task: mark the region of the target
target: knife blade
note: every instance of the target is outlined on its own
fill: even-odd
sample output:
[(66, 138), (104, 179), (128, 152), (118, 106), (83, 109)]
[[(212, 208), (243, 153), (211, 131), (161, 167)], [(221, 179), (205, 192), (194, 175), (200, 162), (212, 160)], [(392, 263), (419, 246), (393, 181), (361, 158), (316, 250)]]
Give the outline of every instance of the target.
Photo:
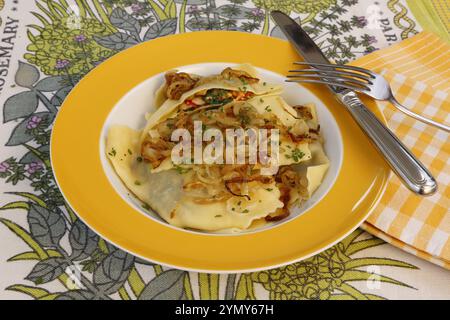
[[(437, 189), (437, 182), (426, 168), (396, 136), (393, 132), (388, 129), (363, 103), (355, 92), (347, 89), (338, 88), (328, 85), (327, 87), (333, 92), (336, 97), (346, 108), (363, 131), (368, 137), (403, 183), (407, 187), (412, 191), (420, 195), (431, 195), (435, 193)], [(320, 49), (296, 21), (280, 11), (274, 11), (270, 13), (274, 20), (299, 54), (308, 62), (330, 64), (330, 62)], [(326, 71), (326, 67), (317, 67), (318, 69)]]
[(309, 36), (300, 26), (296, 21), (287, 15), (282, 12), (278, 11), (274, 11), (270, 14), (274, 20), (291, 43), (297, 50), (308, 62), (317, 63), (324, 63), (329, 64), (330, 62), (315, 43)]
[[(307, 62), (316, 63), (331, 64), (331, 63), (321, 50), (311, 38), (297, 23), (297, 22), (287, 15), (279, 11), (272, 11), (271, 16), (280, 28), (283, 33), (296, 50)], [(346, 89), (331, 86), (327, 86), (332, 92), (337, 93), (343, 92)], [(328, 70), (326, 67), (315, 67), (318, 69)]]

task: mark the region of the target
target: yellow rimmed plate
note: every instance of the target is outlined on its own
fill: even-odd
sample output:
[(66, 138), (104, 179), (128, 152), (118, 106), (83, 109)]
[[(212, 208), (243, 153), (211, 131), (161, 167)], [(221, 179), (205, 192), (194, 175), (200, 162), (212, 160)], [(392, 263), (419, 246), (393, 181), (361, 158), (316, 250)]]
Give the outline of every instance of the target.
[[(280, 266), (304, 259), (325, 249), (339, 241), (361, 224), (374, 208), (383, 194), (389, 173), (389, 168), (345, 110), (324, 87), (305, 86), (327, 106), (340, 128), (344, 150), (341, 170), (332, 188), (320, 202), (301, 216), (274, 228), (263, 231), (232, 236), (212, 235), (181, 231), (153, 220), (134, 209), (114, 190), (103, 169), (99, 152), (99, 143), (104, 123), (114, 106), (134, 87), (155, 75), (178, 66), (221, 61), (239, 63), (248, 62), (258, 67), (284, 75), (299, 58), (287, 42), (273, 38), (237, 32), (211, 31), (184, 34), (166, 37), (147, 42), (122, 52), (103, 63), (82, 79), (65, 101), (54, 124), (51, 141), (51, 160), (56, 179), (66, 200), (82, 220), (101, 236), (126, 251), (154, 262), (182, 269), (209, 272), (239, 272), (259, 270)], [(366, 104), (382, 119), (381, 113), (372, 101), (366, 100)]]

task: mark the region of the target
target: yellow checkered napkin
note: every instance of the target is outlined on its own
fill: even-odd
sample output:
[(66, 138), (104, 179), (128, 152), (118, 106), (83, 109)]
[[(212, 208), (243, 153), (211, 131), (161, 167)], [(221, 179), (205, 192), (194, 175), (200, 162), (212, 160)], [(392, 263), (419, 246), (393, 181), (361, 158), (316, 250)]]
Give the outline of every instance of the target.
[[(446, 268), (450, 270), (450, 205), (449, 201), (450, 191), (450, 164), (449, 155), (450, 151), (449, 134), (417, 121), (396, 110), (392, 105), (382, 102), (379, 104), (388, 122), (389, 126), (435, 176), (439, 185), (438, 193), (430, 197), (416, 196), (405, 188), (396, 176), (392, 174), (385, 194), (374, 212), (362, 226), (367, 231), (409, 252)], [(382, 74), (390, 83), (397, 99), (412, 110), (438, 121), (450, 124), (450, 46), (433, 33), (424, 32), (393, 46), (370, 54), (352, 63)]]

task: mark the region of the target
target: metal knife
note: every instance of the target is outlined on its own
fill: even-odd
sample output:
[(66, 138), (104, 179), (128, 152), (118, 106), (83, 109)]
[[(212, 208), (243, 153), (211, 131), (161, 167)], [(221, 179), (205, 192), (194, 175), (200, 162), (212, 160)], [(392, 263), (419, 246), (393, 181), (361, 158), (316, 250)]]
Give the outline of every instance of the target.
[[(350, 90), (328, 86), (336, 97), (346, 108), (377, 149), (384, 157), (392, 169), (407, 187), (414, 192), (420, 195), (432, 195), (437, 189), (437, 185), (436, 181), (431, 174), (425, 167), (397, 137), (364, 105), (355, 92)], [(272, 11), (271, 16), (296, 50), (307, 62), (331, 64), (330, 62), (315, 43), (301, 27), (292, 19), (287, 15), (279, 11)]]

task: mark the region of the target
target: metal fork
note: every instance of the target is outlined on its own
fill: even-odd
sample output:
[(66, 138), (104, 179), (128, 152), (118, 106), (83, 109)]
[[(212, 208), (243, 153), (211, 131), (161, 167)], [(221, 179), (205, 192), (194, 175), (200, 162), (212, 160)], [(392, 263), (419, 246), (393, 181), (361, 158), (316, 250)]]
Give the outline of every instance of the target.
[(289, 71), (288, 82), (316, 83), (329, 85), (344, 88), (363, 93), (377, 100), (389, 101), (400, 111), (414, 118), (427, 124), (431, 125), (450, 133), (450, 126), (440, 123), (416, 113), (407, 108), (397, 101), (393, 94), (389, 84), (383, 76), (369, 70), (363, 68), (352, 66), (315, 63), (301, 62), (295, 62), (296, 65), (306, 66), (310, 68), (291, 70)]

